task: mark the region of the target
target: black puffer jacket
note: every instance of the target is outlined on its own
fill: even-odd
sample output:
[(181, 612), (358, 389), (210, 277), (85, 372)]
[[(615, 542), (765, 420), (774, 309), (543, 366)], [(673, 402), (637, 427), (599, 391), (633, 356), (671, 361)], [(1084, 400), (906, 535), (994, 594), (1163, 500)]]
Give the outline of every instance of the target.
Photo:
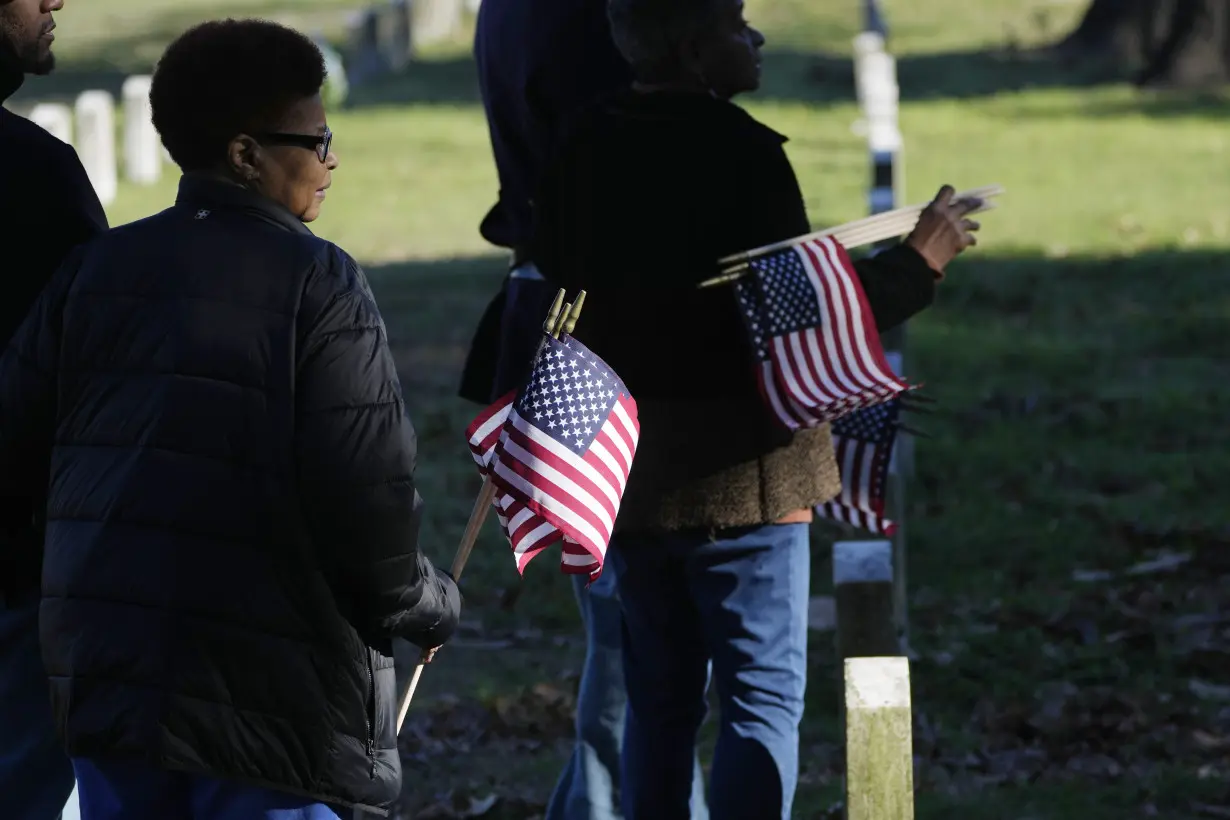
[(228, 183), (184, 177), (175, 207), (113, 231), (70, 255), (0, 361), (0, 496), (47, 496), (41, 639), (59, 727), (73, 756), (137, 758), (167, 768), (243, 780), (329, 802), (383, 809), (400, 790), (392, 637), (433, 644), (456, 624), (457, 588), (417, 551), (420, 499), (413, 480), (416, 446), (379, 312), (359, 265), (279, 206)]

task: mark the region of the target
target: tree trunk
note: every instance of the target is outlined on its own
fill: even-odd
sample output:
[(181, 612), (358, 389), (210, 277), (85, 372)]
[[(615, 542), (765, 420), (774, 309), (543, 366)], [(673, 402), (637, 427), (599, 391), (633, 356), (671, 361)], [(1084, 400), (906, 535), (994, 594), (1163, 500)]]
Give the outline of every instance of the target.
[(1137, 84), (1152, 86), (1201, 86), (1230, 80), (1230, 0), (1092, 0), (1079, 25), (1057, 47), (1061, 54), (1070, 57), (1110, 57), (1128, 65), (1135, 74)]
[(1147, 62), (1149, 56), (1159, 44), (1173, 5), (1182, 0), (1093, 0), (1076, 29), (1058, 45), (1060, 49), (1075, 56), (1109, 56), (1138, 65)]
[(1165, 36), (1151, 54), (1145, 66), (1135, 79), (1138, 85), (1150, 87), (1202, 87), (1230, 82), (1230, 0), (1176, 0)]

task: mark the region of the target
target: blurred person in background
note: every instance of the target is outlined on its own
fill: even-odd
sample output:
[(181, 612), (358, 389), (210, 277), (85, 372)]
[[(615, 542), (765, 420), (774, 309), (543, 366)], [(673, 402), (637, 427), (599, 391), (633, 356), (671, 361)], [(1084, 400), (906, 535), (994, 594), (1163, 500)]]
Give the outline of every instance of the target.
[[(510, 271), (479, 325), (462, 380), (461, 397), (485, 404), (522, 384), (529, 374), (545, 317), (558, 287), (544, 281), (530, 252), (533, 230), (532, 195), (566, 120), (587, 102), (632, 83), (632, 73), (611, 39), (605, 0), (485, 0), (480, 7), (474, 49), (500, 189), (498, 200), (479, 227), (484, 239), (511, 252)], [(588, 642), (578, 695), (575, 748), (549, 801), (545, 820), (609, 820), (618, 816), (619, 769), (626, 705), (621, 656), (621, 618), (614, 573), (606, 572), (589, 587), (587, 576), (574, 576), (573, 585)], [(695, 764), (695, 818), (705, 818), (703, 775)]]
[(441, 645), (455, 630), (461, 605), (457, 586), (418, 550), (421, 499), (414, 481), (416, 446), (383, 322), (364, 274), (351, 256), (306, 228), (319, 213), (338, 164), (320, 96), (326, 69), (312, 41), (273, 22), (228, 20), (197, 25), (170, 45), (156, 68), (150, 93), (155, 127), (183, 175), (174, 207), (111, 231), (69, 254), (0, 359), (0, 490), (8, 532), (45, 528), (40, 627), (55, 719), (74, 765), (84, 820), (337, 819), (340, 805), (385, 810), (401, 790), (391, 640), (398, 636), (425, 648)]
[[(838, 495), (840, 482), (829, 425), (792, 433), (776, 424), (757, 387), (754, 355), (730, 287), (698, 288), (700, 282), (719, 273), (718, 258), (809, 233), (811, 228), (801, 192), (779, 135), (729, 100), (759, 87), (762, 35), (745, 20), (742, 0), (610, 0), (611, 33), (637, 78), (632, 87), (597, 102), (576, 118), (536, 197), (538, 218), (532, 255), (551, 286), (589, 292), (575, 333), (621, 375), (638, 404), (640, 440), (606, 560), (616, 576), (623, 609), (623, 667), (629, 704), (620, 795), (625, 819), (690, 818), (697, 733), (706, 714), (710, 669), (720, 704), (718, 736), (710, 778), (709, 811), (720, 820), (789, 819), (799, 768), (798, 746), (807, 670), (807, 617), (810, 575), (809, 527), (814, 506)], [(930, 305), (946, 264), (973, 241), (977, 224), (964, 217), (979, 202), (955, 202), (947, 185), (923, 214), (908, 240), (855, 266), (879, 329), (894, 327)]]
[[(106, 215), (74, 149), (29, 120), (0, 107), (0, 151), (7, 160), (0, 169), (0, 242), (8, 257), (4, 266), (4, 295), (0, 302), (0, 348), (6, 344), (71, 248), (108, 229)], [(54, 730), (48, 685), (38, 646), (38, 611), (41, 550), (35, 540), (0, 531), (0, 814), (13, 820), (50, 820), (57, 817), (73, 791), (73, 769)], [(63, 0), (0, 0), (0, 104), (18, 90), (27, 75), (46, 75), (55, 68), (53, 12), (63, 9)], [(0, 516), (4, 516), (7, 499), (0, 498)]]

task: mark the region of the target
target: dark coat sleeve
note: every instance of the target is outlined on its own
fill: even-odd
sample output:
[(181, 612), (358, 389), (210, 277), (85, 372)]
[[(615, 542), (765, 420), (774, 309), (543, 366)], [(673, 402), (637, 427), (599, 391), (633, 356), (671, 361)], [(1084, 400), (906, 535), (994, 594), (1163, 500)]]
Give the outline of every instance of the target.
[(937, 276), (935, 272), (915, 249), (902, 242), (871, 257), (858, 260), (854, 265), (874, 316), (878, 330), (884, 332), (899, 325), (931, 305), (934, 299)]
[(6, 341), (21, 323), (32, 304), (72, 249), (105, 232), (108, 226), (106, 215), (73, 147), (47, 135), (48, 153), (37, 154), (43, 161), (18, 170), (12, 191), (6, 190), (0, 206), (6, 237), (12, 237), (13, 248), (9, 250), (10, 258), (3, 271), (4, 297), (0, 302), (0, 341)]
[(332, 249), (333, 257), (309, 274), (299, 311), (299, 351), (297, 359), (295, 440), (300, 501), (319, 551), (320, 560), (341, 607), (361, 634), (370, 638), (401, 637), (416, 643), (446, 616), (446, 592), (431, 562), (417, 550), (422, 501), (415, 486), (416, 436), (406, 411), (383, 321), (359, 265), (338, 249)]
[(57, 371), (64, 304), (85, 250), (80, 246), (71, 253), (38, 298), (0, 357), (0, 564), (15, 583), (31, 577), (36, 583), (41, 551), (41, 517), (46, 505), (51, 453), (57, 414)]
[(71, 205), (63, 213), (63, 218), (56, 222), (55, 229), (63, 244), (61, 248), (71, 248), (83, 243), (106, 231), (109, 226), (105, 211), (75, 151), (70, 145), (62, 144), (62, 155), (57, 163), (60, 174), (61, 189), (58, 196)]
[(29, 151), (24, 163), (10, 170), (10, 187), (0, 199), (0, 220), (14, 247), (3, 275), (4, 298), (0, 300), (0, 352), (4, 352), (0, 374), (0, 589), (15, 595), (37, 590), (41, 555), (41, 526), (33, 521), (44, 511), (54, 417), (54, 374), (63, 301), (80, 260), (70, 254), (107, 229), (107, 217), (74, 149), (54, 138), (40, 133), (37, 148)]
[[(901, 243), (871, 257), (858, 260), (854, 265), (880, 333), (895, 327), (931, 305), (934, 298), (936, 276), (934, 271), (912, 247)], [(784, 150), (778, 145), (774, 150), (762, 149), (757, 165), (763, 173), (745, 178), (754, 189), (744, 194), (748, 202), (756, 203), (754, 210), (749, 209), (748, 221), (755, 225), (758, 241), (749, 247), (761, 246), (811, 232), (801, 189)]]

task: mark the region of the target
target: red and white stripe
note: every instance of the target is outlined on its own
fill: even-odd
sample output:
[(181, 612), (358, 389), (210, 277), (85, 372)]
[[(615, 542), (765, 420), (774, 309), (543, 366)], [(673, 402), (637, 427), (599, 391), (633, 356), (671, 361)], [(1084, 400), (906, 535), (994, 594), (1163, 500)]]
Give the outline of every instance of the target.
[[(521, 417), (515, 408), (510, 412), (503, 437), (498, 442), (491, 469), (493, 479), (501, 490), (523, 501), (528, 510), (560, 531), (565, 541), (564, 572), (590, 571), (593, 578), (600, 574), (639, 438), (639, 427), (635, 401), (625, 394), (616, 400), (607, 418), (584, 455), (578, 455)], [(588, 559), (582, 564), (582, 551)]]
[(562, 543), (561, 570), (568, 574), (588, 574), (593, 581), (601, 574), (605, 554), (640, 435), (635, 401), (626, 395), (620, 398), (583, 458), (538, 430), (514, 410), (516, 391), (512, 391), (487, 408), (466, 429), (468, 445), (481, 474), (491, 477), (498, 489), (493, 505), (503, 531), (511, 544), (519, 573), (543, 549), (555, 543)]
[(842, 492), (837, 498), (816, 507), (816, 513), (825, 518), (854, 526), (874, 534), (892, 535), (897, 527), (896, 523), (885, 518), (885, 501), (881, 493), (875, 493), (876, 484), (884, 479), (876, 474), (884, 472), (889, 454), (873, 443), (834, 435), (836, 457), (842, 479)]
[(798, 253), (820, 307), (821, 325), (770, 339), (770, 360), (763, 362), (758, 378), (763, 395), (779, 420), (790, 429), (810, 428), (835, 419), (857, 409), (883, 402), (911, 387), (894, 375), (885, 357), (866, 297), (845, 248), (829, 236), (800, 244), (787, 252)]

